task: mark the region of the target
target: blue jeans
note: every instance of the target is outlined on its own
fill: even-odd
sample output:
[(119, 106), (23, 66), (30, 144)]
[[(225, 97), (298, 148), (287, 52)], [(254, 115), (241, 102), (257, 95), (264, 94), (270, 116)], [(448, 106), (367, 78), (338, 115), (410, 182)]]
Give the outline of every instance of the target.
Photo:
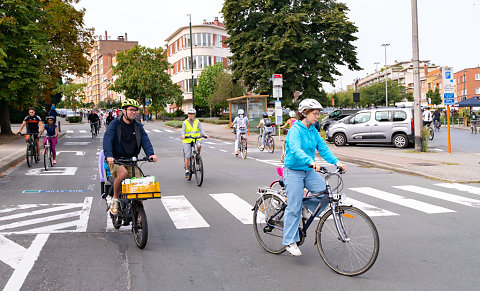
[[(284, 176), (283, 176), (286, 189), (287, 199), (287, 206), (285, 212), (284, 219), (283, 242), (284, 245), (288, 245), (292, 243), (300, 241), (298, 230), (301, 221), (302, 213), (302, 201), (304, 193), (304, 187), (312, 193), (318, 193), (324, 191), (326, 187), (325, 180), (315, 170), (303, 171), (294, 170), (284, 167)], [(305, 201), (305, 205), (312, 211), (315, 210), (323, 195), (322, 195), (317, 198), (310, 199)]]

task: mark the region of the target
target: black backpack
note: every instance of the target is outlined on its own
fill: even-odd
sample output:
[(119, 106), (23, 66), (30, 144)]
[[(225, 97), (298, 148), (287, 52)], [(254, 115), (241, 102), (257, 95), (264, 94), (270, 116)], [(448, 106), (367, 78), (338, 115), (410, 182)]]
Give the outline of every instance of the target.
[(270, 127), (272, 126), (272, 122), (271, 122), (270, 118), (264, 118), (264, 123), (265, 127)]

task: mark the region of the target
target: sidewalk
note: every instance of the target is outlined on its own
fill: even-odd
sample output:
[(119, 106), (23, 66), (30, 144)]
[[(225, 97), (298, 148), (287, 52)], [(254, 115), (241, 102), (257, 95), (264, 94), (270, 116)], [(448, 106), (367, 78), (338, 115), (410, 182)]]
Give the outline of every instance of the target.
[[(413, 175), (420, 176), (443, 181), (466, 183), (480, 183), (480, 153), (455, 153), (449, 154), (445, 152), (435, 152), (419, 153), (415, 152), (413, 148), (401, 150), (389, 147), (353, 146), (337, 147), (333, 144), (327, 143), (331, 150), (340, 160), (357, 164), (368, 167), (375, 167)], [(234, 141), (235, 137), (227, 126), (202, 123), (204, 129), (208, 135), (214, 138), (230, 141)], [(256, 143), (258, 134), (254, 133), (248, 135), (248, 139)], [(275, 136), (276, 147), (281, 150), (281, 144), (278, 140), (278, 136)], [(459, 127), (459, 128), (470, 129), (467, 127)]]

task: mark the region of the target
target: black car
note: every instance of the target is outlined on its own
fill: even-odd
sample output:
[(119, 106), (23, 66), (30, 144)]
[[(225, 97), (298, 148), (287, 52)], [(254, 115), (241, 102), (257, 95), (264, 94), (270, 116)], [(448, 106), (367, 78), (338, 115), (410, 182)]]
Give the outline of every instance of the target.
[(329, 126), (333, 123), (337, 122), (345, 117), (352, 115), (361, 110), (359, 109), (337, 109), (332, 112), (327, 116), (324, 117), (321, 122), (320, 125), (321, 128), (326, 131)]

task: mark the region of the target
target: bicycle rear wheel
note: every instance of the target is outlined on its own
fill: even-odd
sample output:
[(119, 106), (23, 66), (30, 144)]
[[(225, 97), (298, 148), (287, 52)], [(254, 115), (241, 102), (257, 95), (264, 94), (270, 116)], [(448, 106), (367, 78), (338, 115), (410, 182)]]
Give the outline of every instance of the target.
[(195, 173), (197, 185), (200, 187), (202, 185), (203, 181), (204, 173), (203, 162), (201, 157), (199, 154), (196, 156), (196, 160), (195, 169), (196, 169)]
[(147, 219), (145, 211), (142, 204), (139, 203), (134, 209), (132, 225), (132, 230), (135, 242), (138, 248), (142, 249), (146, 246), (148, 237), (148, 230)]
[(26, 156), (27, 166), (30, 167), (32, 166), (33, 162), (33, 157), (32, 148), (31, 144), (29, 144), (27, 145)]
[(259, 135), (257, 139), (257, 148), (261, 151), (265, 150), (264, 149), (264, 147), (262, 147), (262, 135)]
[(48, 146), (44, 149), (45, 151), (43, 157), (44, 167), (47, 172), (49, 165), (50, 167), (50, 161), (49, 157), (50, 153), (50, 149)]
[(429, 127), (429, 131), (430, 135), (429, 136), (429, 140), (433, 140), (434, 136), (434, 131), (432, 127)]
[(40, 157), (41, 156), (37, 155), (37, 149), (35, 143), (34, 143), (32, 147), (33, 147), (32, 154), (33, 154), (35, 163), (39, 163), (40, 161)]
[(268, 253), (279, 254), (285, 251), (286, 246), (283, 245), (283, 223), (284, 211), (283, 211), (271, 219), (271, 224), (266, 222), (283, 207), (285, 203), (279, 198), (271, 194), (265, 194), (259, 199), (257, 201), (254, 208), (253, 219), (253, 224), (254, 232), (258, 242)]
[(318, 250), (323, 260), (327, 266), (337, 273), (348, 276), (356, 276), (362, 274), (370, 269), (375, 262), (379, 251), (379, 236), (376, 228), (370, 217), (360, 210), (352, 206), (338, 206), (339, 227), (348, 238), (345, 243), (339, 237), (332, 214), (332, 209), (328, 210), (321, 218), (316, 231), (316, 242)]
[(275, 145), (273, 137), (269, 135), (267, 138), (266, 142), (266, 146), (269, 153), (273, 153), (275, 149)]
[(193, 157), (193, 156), (188, 159), (190, 159), (189, 161), (190, 163), (189, 168), (190, 174), (187, 180), (189, 181), (191, 180), (193, 175), (195, 172), (195, 161)]
[(246, 139), (242, 139), (241, 144), (241, 153), (242, 159), (245, 159), (247, 155), (247, 141)]

